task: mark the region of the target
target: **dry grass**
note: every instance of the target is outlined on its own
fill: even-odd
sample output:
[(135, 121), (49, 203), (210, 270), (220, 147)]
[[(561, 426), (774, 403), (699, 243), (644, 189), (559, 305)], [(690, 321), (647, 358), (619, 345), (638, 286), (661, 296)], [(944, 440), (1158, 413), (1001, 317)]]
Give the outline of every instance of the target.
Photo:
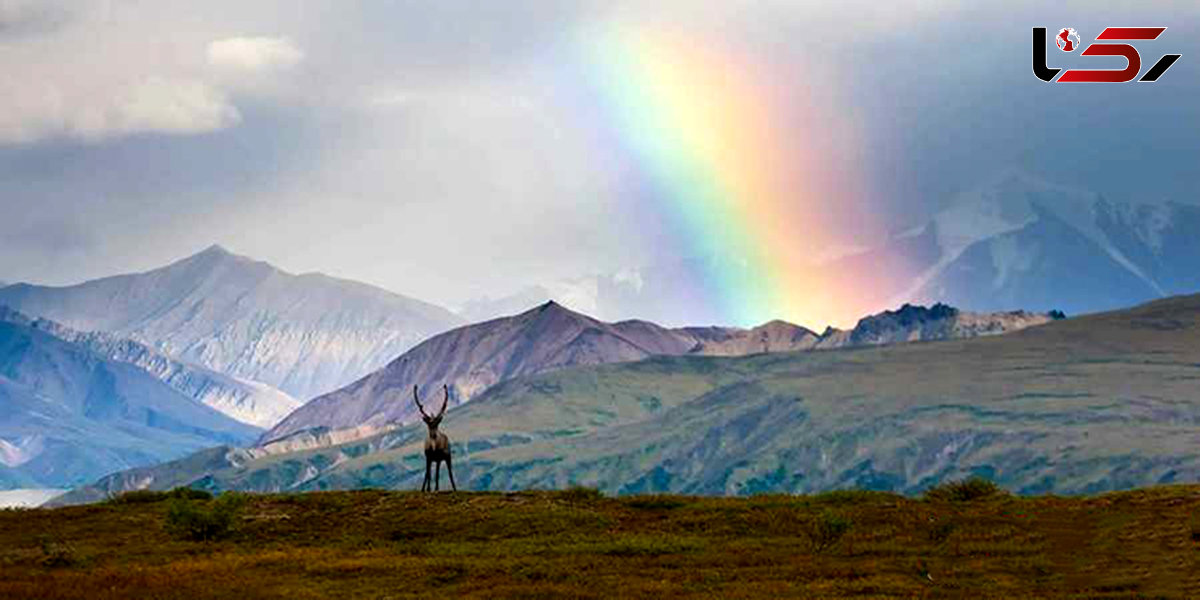
[[(1093, 598), (1200, 597), (1200, 486), (1175, 486), (1088, 498), (991, 496), (971, 501), (920, 500), (875, 493), (843, 493), (804, 497), (776, 495), (740, 499), (667, 496), (607, 498), (580, 490), (565, 492), (420, 494), (407, 492), (357, 491), (249, 497), (228, 537), (214, 542), (183, 542), (169, 534), (165, 523), (169, 502), (112, 503), (52, 510), (0, 511), (0, 599), (145, 598), (309, 598), (530, 597), (553, 598), (667, 597), (712, 598), (842, 597), (1003, 598), (1038, 597)], [(845, 533), (815, 544), (812, 533), (829, 524), (830, 514), (851, 524)]]

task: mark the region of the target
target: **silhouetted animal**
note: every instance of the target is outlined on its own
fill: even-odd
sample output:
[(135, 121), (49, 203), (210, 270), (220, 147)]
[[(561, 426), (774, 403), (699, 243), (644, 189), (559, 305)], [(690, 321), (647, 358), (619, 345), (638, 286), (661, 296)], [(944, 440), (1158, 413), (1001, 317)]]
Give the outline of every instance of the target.
[(418, 386), (414, 385), (414, 400), (428, 429), (428, 436), (425, 441), (424, 450), (426, 461), (425, 476), (422, 491), (429, 491), (430, 485), (430, 464), (436, 464), (433, 485), (434, 491), (439, 491), (440, 477), (440, 465), (443, 460), (446, 464), (453, 491), (457, 491), (453, 476), (451, 450), (449, 439), (445, 434), (439, 431), (439, 427), (448, 404), (449, 395), (448, 386), (444, 386), (444, 398), (443, 405), (435, 417), (431, 417), (426, 413), (419, 399)]

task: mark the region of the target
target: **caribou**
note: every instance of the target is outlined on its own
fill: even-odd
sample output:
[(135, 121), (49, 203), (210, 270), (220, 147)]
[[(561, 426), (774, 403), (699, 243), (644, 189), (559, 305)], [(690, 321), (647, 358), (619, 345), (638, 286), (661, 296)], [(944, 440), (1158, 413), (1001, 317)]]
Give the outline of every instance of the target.
[(448, 386), (444, 386), (444, 399), (442, 407), (435, 416), (431, 417), (425, 412), (420, 400), (418, 392), (418, 386), (414, 385), (414, 400), (428, 429), (428, 435), (424, 444), (424, 451), (426, 459), (425, 474), (422, 492), (430, 491), (430, 466), (436, 464), (433, 482), (433, 491), (439, 491), (440, 477), (440, 465), (442, 461), (446, 463), (452, 489), (456, 491), (452, 468), (451, 448), (449, 440), (445, 433), (438, 430), (447, 407), (449, 398)]

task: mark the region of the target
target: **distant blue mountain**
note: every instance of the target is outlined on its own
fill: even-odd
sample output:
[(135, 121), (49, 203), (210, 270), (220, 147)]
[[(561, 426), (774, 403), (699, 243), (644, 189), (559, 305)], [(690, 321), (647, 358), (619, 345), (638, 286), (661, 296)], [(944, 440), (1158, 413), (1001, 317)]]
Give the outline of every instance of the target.
[(70, 487), (112, 471), (169, 460), (212, 445), (248, 443), (260, 430), (235, 420), (188, 397), (135, 366), (107, 359), (83, 347), (63, 340), (28, 325), (0, 321), (0, 435), (0, 489)]
[(140, 342), (171, 357), (231, 376), (275, 387), (302, 401), (338, 388), (378, 368), (427, 337), (461, 324), (461, 319), (445, 309), (364, 284), (317, 274), (292, 275), (265, 263), (231, 253), (216, 245), (195, 255), (149, 272), (113, 276), (64, 287), (18, 284), (0, 289), (0, 303), (32, 317), (43, 317), (82, 332), (101, 331)]

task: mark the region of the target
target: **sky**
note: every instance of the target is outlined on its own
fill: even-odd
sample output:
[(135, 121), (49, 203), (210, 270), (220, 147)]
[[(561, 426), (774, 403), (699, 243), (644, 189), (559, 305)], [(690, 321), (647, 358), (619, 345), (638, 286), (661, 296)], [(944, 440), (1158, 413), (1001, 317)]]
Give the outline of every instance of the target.
[[(920, 221), (997, 172), (1013, 168), (1122, 201), (1150, 198), (1196, 201), (1200, 184), (1200, 7), (1194, 2), (1061, 2), (1049, 9), (1032, 2), (803, 2), (732, 0), (431, 2), (337, 1), (0, 0), (0, 279), (59, 285), (160, 266), (216, 243), (296, 273), (320, 271), (452, 307), (480, 296), (502, 296), (532, 284), (723, 251), (702, 234), (744, 216), (683, 204), (676, 189), (695, 184), (696, 169), (712, 167), (711, 193), (762, 193), (764, 214), (793, 224), (769, 235), (794, 240), (794, 253), (813, 258), (864, 246)], [(1063, 86), (1039, 82), (1030, 71), (1030, 27), (1074, 27), (1086, 42), (1111, 25), (1166, 25), (1166, 35), (1142, 46), (1147, 64), (1168, 51), (1185, 56), (1154, 85)], [(1079, 66), (1080, 57), (1054, 54), (1056, 66)], [(1091, 59), (1093, 68), (1120, 67), (1119, 59)]]

